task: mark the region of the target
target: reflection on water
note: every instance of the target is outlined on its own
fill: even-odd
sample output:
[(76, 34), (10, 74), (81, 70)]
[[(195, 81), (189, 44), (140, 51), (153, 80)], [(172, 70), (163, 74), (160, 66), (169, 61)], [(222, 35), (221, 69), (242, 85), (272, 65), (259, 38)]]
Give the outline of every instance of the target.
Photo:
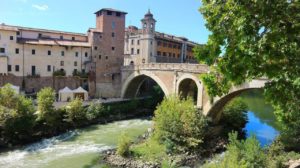
[(251, 134), (255, 134), (262, 146), (264, 146), (270, 144), (279, 133), (280, 131), (280, 127), (275, 117), (273, 108), (268, 104), (265, 101), (261, 90), (251, 90), (253, 91), (248, 91), (240, 96), (243, 100), (248, 106), (248, 123), (247, 123), (245, 128), (247, 137), (251, 135)]

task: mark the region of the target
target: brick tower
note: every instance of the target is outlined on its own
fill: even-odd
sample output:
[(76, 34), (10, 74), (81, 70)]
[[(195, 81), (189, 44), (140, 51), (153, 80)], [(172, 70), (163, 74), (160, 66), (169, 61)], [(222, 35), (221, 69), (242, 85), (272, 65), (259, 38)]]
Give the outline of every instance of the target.
[(96, 96), (99, 97), (118, 97), (120, 93), (121, 87), (121, 76), (120, 71), (123, 64), (124, 56), (124, 47), (125, 25), (125, 16), (128, 13), (112, 9), (105, 8), (95, 12), (96, 16), (96, 29), (90, 29), (89, 32), (90, 37), (92, 46), (92, 61), (95, 65)]

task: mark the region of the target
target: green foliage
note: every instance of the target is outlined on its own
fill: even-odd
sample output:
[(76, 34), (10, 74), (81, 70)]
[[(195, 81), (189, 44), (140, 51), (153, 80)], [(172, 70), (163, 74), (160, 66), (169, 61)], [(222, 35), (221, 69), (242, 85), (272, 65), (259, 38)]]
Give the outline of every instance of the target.
[(61, 118), (60, 112), (57, 110), (55, 110), (53, 104), (55, 101), (56, 96), (55, 95), (55, 91), (51, 88), (44, 88), (40, 90), (37, 95), (38, 106), (37, 119), (39, 121), (44, 122), (44, 124), (50, 127), (55, 127), (59, 126), (59, 125)]
[(145, 161), (159, 161), (163, 160), (167, 157), (167, 153), (165, 145), (161, 144), (155, 139), (151, 137), (144, 142), (140, 144), (135, 145), (131, 147), (131, 151), (134, 157), (139, 158)]
[(228, 127), (237, 131), (241, 131), (245, 126), (247, 122), (247, 105), (243, 102), (241, 98), (237, 98), (235, 99), (234, 99), (227, 104), (223, 110), (222, 116), (221, 118), (221, 122), (225, 123), (227, 126)]
[(227, 150), (224, 157), (218, 162), (212, 163), (205, 166), (203, 167), (220, 168), (251, 168), (262, 167), (266, 167), (266, 156), (258, 141), (255, 136), (251, 136), (251, 137), (244, 141), (244, 140), (239, 141), (237, 138), (237, 133), (230, 133), (229, 136), (229, 143), (227, 147)]
[(127, 134), (123, 133), (120, 137), (118, 141), (117, 148), (117, 154), (124, 157), (128, 156), (130, 153), (130, 146), (132, 142), (131, 141), (131, 140)]
[(31, 135), (34, 124), (35, 117), (34, 114), (34, 107), (31, 99), (26, 98), (23, 96), (17, 94), (9, 85), (5, 85), (4, 87), (0, 88), (0, 128), (2, 140), (6, 143), (14, 143), (23, 139), (27, 139)]
[[(297, 119), (300, 117), (300, 57), (300, 43), (299, 39), (300, 33), (300, 17), (297, 11), (300, 11), (300, 5), (298, 1), (292, 1), (280, 0), (275, 3), (271, 1), (235, 1), (231, 0), (225, 1), (218, 1), (202, 0), (202, 6), (200, 10), (207, 22), (206, 26), (212, 33), (209, 37), (207, 45), (194, 49), (195, 55), (203, 62), (212, 67), (211, 74), (216, 77), (205, 77), (204, 82), (207, 86), (211, 96), (219, 95), (228, 92), (229, 87), (223, 89), (222, 85), (240, 84), (248, 80), (265, 77), (270, 80), (265, 87), (265, 94), (267, 99), (275, 109), (275, 114), (284, 126), (284, 132), (290, 133), (285, 137), (293, 137), (293, 144), (299, 144), (300, 140), (300, 120)], [(292, 145), (287, 142), (286, 144)]]
[(86, 110), (86, 119), (90, 121), (97, 119), (98, 117), (102, 117), (106, 114), (104, 110), (105, 110), (102, 104), (97, 104), (93, 103), (89, 105)]
[(77, 125), (81, 125), (85, 121), (86, 113), (82, 105), (82, 100), (79, 98), (77, 98), (72, 101), (65, 107), (66, 109), (66, 121), (71, 123), (76, 126)]
[(77, 76), (81, 78), (88, 78), (88, 73), (87, 73), (83, 71), (82, 72), (76, 71), (74, 70), (72, 74), (73, 76)]
[(53, 72), (53, 76), (66, 76), (66, 74), (65, 70), (57, 70)]
[(154, 119), (155, 127), (155, 131), (154, 133), (156, 138), (161, 142), (166, 143), (169, 151), (178, 151), (193, 150), (199, 148), (203, 141), (205, 135), (205, 131), (207, 127), (207, 119), (203, 116), (201, 112), (194, 108), (194, 104), (193, 100), (189, 98), (186, 100), (180, 100), (178, 97), (172, 96), (171, 97), (165, 98), (161, 104), (157, 108)]

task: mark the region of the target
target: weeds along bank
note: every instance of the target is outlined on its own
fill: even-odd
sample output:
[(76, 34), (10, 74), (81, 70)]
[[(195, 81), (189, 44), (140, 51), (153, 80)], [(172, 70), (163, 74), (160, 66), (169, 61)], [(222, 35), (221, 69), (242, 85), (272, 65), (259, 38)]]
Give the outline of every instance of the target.
[(46, 137), (50, 137), (64, 132), (68, 130), (86, 126), (98, 123), (105, 123), (113, 121), (137, 117), (151, 115), (157, 102), (153, 99), (139, 100), (135, 100), (123, 102), (118, 102), (106, 104), (92, 104), (83, 108), (81, 99), (76, 99), (60, 109), (55, 109), (53, 105), (55, 98), (55, 93), (53, 89), (47, 88), (42, 89), (37, 95), (37, 107), (34, 105), (32, 100), (16, 93), (9, 85), (7, 85), (0, 89), (0, 144), (1, 148), (12, 147), (36, 141)]

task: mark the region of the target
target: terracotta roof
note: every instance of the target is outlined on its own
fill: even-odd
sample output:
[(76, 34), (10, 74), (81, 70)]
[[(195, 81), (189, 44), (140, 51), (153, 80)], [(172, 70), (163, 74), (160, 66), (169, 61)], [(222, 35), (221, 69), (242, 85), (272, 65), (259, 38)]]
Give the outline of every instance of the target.
[(71, 35), (82, 36), (87, 36), (86, 34), (80, 33), (69, 32), (56, 30), (43, 29), (37, 28), (33, 28), (18, 26), (8, 25), (4, 24), (0, 24), (0, 30), (9, 30), (13, 31), (24, 30), (31, 31), (46, 32), (50, 33), (65, 34)]
[(37, 45), (49, 45), (66, 46), (83, 47), (91, 47), (91, 45), (87, 42), (70, 41), (54, 40), (46, 40), (38, 39), (40, 40), (32, 39), (24, 39), (20, 40), (21, 43)]

